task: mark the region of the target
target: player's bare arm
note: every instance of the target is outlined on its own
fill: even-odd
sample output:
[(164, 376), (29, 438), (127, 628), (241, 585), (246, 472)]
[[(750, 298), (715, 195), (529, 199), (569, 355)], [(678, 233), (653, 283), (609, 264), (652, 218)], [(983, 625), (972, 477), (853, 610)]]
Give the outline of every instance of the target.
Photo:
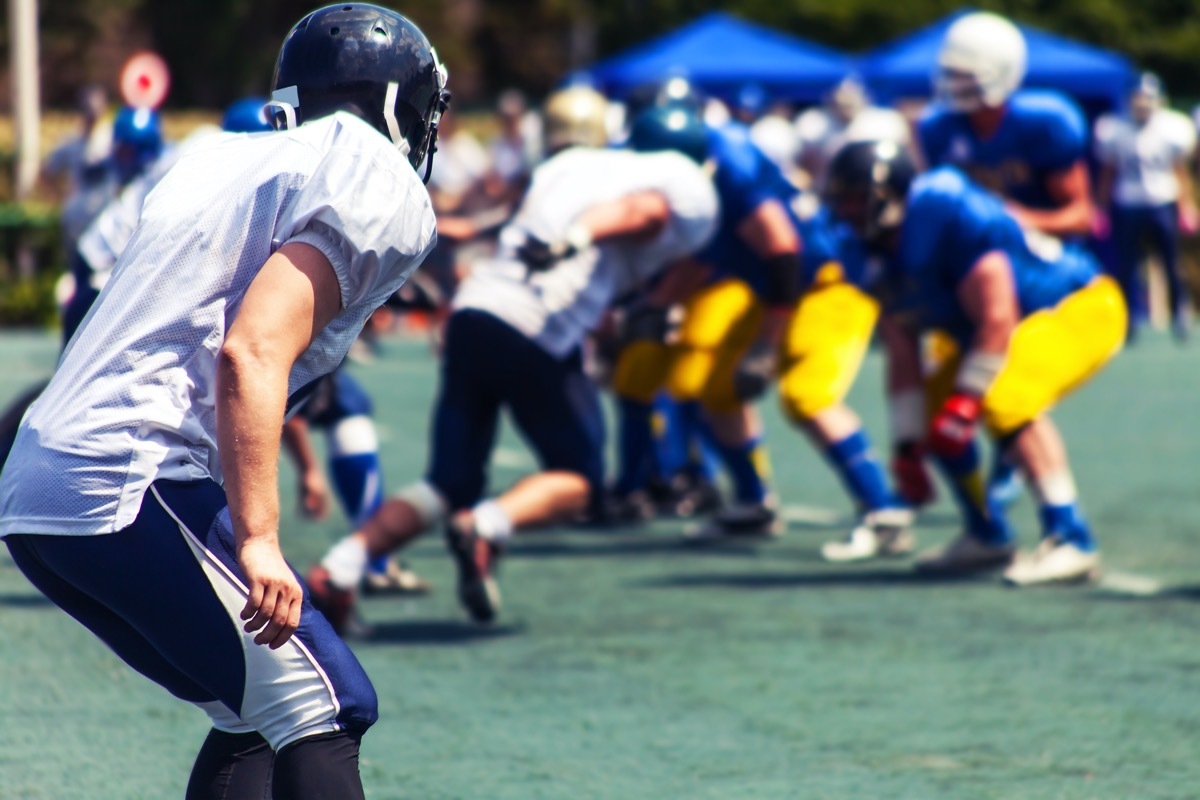
[(1081, 159), (1065, 170), (1050, 175), (1047, 179), (1047, 188), (1050, 196), (1061, 205), (1053, 209), (1035, 209), (1009, 202), (1009, 210), (1023, 226), (1055, 236), (1070, 236), (1085, 235), (1091, 231), (1094, 209), (1091, 198), (1089, 177), (1086, 165)]
[(281, 442), (297, 473), (300, 511), (311, 519), (323, 519), (328, 515), (330, 502), (329, 488), (311, 442), (309, 424), (303, 416), (297, 415), (285, 422), (283, 428)]
[(284, 645), (298, 626), (303, 590), (280, 552), (278, 540), (279, 501), (277, 485), (278, 455), (288, 389), (288, 376), (293, 363), (340, 310), (341, 297), (337, 278), (325, 255), (305, 244), (287, 244), (269, 258), (248, 289), (222, 346), (217, 369), (217, 427), (219, 454), (237, 547), (237, 559), (246, 576), (248, 595), (242, 614), (247, 632), (258, 631), (255, 642), (277, 648)]
[(971, 350), (977, 353), (1002, 356), (1007, 352), (1009, 342), (1020, 317), (1011, 265), (1007, 257), (1002, 252), (994, 251), (983, 255), (960, 283), (957, 290), (960, 303), (970, 319), (976, 324), (976, 331)]
[(622, 237), (638, 241), (646, 241), (659, 234), (670, 219), (671, 211), (667, 198), (658, 191), (645, 191), (631, 194), (614, 201), (596, 204), (580, 215), (572, 225), (587, 230), (593, 243)]
[(800, 266), (798, 262), (802, 245), (795, 226), (779, 200), (771, 199), (759, 205), (738, 225), (738, 234), (763, 261), (769, 265), (768, 284), (768, 297), (764, 298), (769, 306), (769, 312), (764, 318), (760, 339), (774, 347), (781, 339), (799, 293)]

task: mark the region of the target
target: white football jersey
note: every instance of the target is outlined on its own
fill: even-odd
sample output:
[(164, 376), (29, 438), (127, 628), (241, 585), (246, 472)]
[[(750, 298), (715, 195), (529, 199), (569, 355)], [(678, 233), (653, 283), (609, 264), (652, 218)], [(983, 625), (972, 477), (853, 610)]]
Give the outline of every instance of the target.
[(113, 199), (104, 208), (79, 237), (78, 252), (92, 270), (90, 283), (93, 289), (101, 290), (111, 275), (111, 271), (130, 240), (139, 220), (145, 200), (153, 189), (182, 155), (221, 130), (213, 126), (205, 126), (190, 134), (187, 139), (177, 145), (168, 145), (160, 156), (144, 173), (133, 180)]
[(244, 293), (270, 255), (286, 242), (306, 243), (327, 256), (340, 285), (342, 310), (298, 359), (289, 374), (289, 396), (338, 366), (366, 320), (421, 262), (435, 241), (435, 221), (428, 195), (414, 169), (388, 139), (357, 118), (343, 112), (289, 131), (247, 135), (219, 135), (182, 157), (145, 200), (141, 220), (107, 284), (65, 352), (50, 385), (25, 416), (0, 481), (0, 533), (105, 534), (133, 523), (149, 485), (156, 480), (222, 479), (216, 445), (216, 364), (226, 333), (237, 315)]
[[(639, 287), (672, 262), (700, 250), (714, 233), (719, 209), (716, 192), (708, 175), (695, 163), (675, 152), (652, 153), (575, 147), (554, 156), (535, 170), (529, 190), (511, 223), (501, 231), (499, 256), (476, 265), (455, 296), (453, 308), (479, 308), (508, 323), (555, 357), (564, 357), (580, 344), (614, 299)], [(574, 221), (591, 207), (648, 190), (664, 194), (672, 215), (657, 237), (647, 242), (614, 242), (595, 245), (543, 272), (530, 272), (515, 254), (529, 235), (546, 242), (561, 241)]]
[(1192, 122), (1186, 115), (1169, 109), (1158, 109), (1144, 125), (1138, 125), (1126, 115), (1106, 115), (1097, 121), (1094, 134), (1096, 156), (1101, 163), (1112, 166), (1116, 174), (1112, 200), (1120, 206), (1159, 206), (1174, 202), (1179, 198), (1180, 188), (1175, 169), (1180, 162), (1190, 158), (1196, 146), (1197, 134)]

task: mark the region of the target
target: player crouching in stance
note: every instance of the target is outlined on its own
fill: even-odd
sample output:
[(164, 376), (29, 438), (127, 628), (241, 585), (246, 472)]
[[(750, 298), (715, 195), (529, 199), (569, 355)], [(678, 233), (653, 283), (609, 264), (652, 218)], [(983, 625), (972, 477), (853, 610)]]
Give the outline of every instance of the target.
[[(1089, 253), (1022, 228), (999, 200), (952, 167), (938, 168), (916, 179), (909, 156), (892, 144), (867, 142), (846, 146), (832, 161), (828, 194), (832, 210), (882, 256), (886, 265), (876, 287), (884, 302), (883, 333), (888, 356), (888, 386), (900, 464), (910, 481), (922, 479), (921, 447), (926, 446), (946, 472), (966, 518), (966, 533), (947, 547), (920, 558), (917, 569), (933, 574), (960, 574), (1003, 568), (1006, 583), (1023, 585), (1083, 580), (1095, 573), (1099, 560), (1095, 542), (1079, 507), (1063, 441), (1046, 413), (1056, 402), (1095, 375), (1122, 347), (1127, 312), (1116, 282), (1101, 275)], [(1013, 537), (999, 504), (985, 500), (975, 434), (980, 422), (1023, 470), (1040, 501), (1043, 540), (1032, 554), (1015, 557)], [(947, 357), (923, 385), (918, 336), (936, 330), (951, 336), (962, 354)]]
[[(347, 619), (363, 568), (369, 559), (398, 548), (447, 518), (447, 543), (459, 567), (459, 599), (473, 619), (486, 623), (496, 616), (500, 600), (493, 574), (498, 549), (517, 529), (576, 516), (602, 499), (604, 423), (596, 389), (582, 369), (581, 344), (615, 298), (634, 290), (672, 264), (702, 247), (715, 229), (718, 202), (710, 180), (699, 166), (677, 153), (646, 154), (604, 148), (603, 97), (577, 87), (575, 111), (546, 117), (547, 149), (556, 153), (535, 171), (529, 190), (511, 223), (501, 232), (499, 256), (477, 265), (459, 289), (446, 330), (439, 395), (433, 415), (432, 448), (426, 479), (392, 497), (368, 523), (333, 547), (308, 575), (314, 598), (328, 608), (332, 619)], [(498, 416), (504, 406), (537, 455), (542, 469), (493, 500), (483, 498)], [(562, 105), (551, 97), (550, 110)]]
[(281, 556), (278, 540), (277, 467), (281, 424), (304, 387), (336, 368), (370, 314), (406, 280), (434, 244), (435, 219), (421, 179), (445, 102), (445, 72), (422, 32), (402, 16), (377, 6), (350, 4), (320, 9), (301, 20), (283, 43), (275, 75), (276, 135), (254, 137), (217, 135), (180, 159), (147, 200), (137, 229), (46, 390), (26, 415), (0, 482), (0, 530), (16, 564), (44, 594), (95, 633), (133, 668), (212, 715), (213, 727), (191, 771), (187, 798), (262, 798), (270, 785), (275, 797), (363, 797), (357, 762), (360, 735), (377, 719), (376, 694), (357, 660), (305, 598), (299, 580)]

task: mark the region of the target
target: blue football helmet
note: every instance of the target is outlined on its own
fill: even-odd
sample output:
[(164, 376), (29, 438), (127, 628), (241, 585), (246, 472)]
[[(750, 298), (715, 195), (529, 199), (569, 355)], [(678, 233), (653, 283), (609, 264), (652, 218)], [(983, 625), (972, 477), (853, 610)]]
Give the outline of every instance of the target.
[(356, 115), (393, 141), (417, 170), (426, 163), (425, 179), (429, 176), (436, 147), (437, 126), (449, 100), (446, 71), (425, 35), (416, 25), (395, 11), (369, 4), (343, 3), (316, 10), (300, 20), (284, 40), (275, 69), (271, 107), (272, 123), (276, 129), (292, 127), (342, 110)]
[(682, 153), (698, 163), (703, 163), (709, 159), (708, 129), (698, 114), (686, 107), (669, 105), (650, 109), (641, 113), (632, 124), (627, 144), (633, 150), (647, 152), (674, 150)]
[(113, 157), (119, 179), (124, 183), (129, 181), (157, 159), (162, 152), (163, 140), (161, 116), (155, 109), (122, 107), (113, 121)]
[(272, 130), (266, 111), (266, 99), (252, 97), (238, 100), (228, 106), (223, 116), (221, 125), (222, 129), (228, 132), (243, 133), (252, 133)]

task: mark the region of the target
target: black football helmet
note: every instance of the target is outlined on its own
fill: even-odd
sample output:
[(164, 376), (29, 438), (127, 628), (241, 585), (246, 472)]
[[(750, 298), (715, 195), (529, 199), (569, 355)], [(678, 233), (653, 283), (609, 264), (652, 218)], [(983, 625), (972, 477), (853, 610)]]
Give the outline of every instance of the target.
[(404, 152), (415, 170), (426, 164), (424, 179), (428, 179), (436, 144), (438, 122), (449, 101), (447, 73), (425, 35), (415, 24), (395, 11), (371, 4), (343, 3), (313, 11), (296, 24), (283, 43), (275, 69), (270, 110), (275, 129), (289, 128), (342, 110), (360, 117), (389, 138)]
[(824, 202), (836, 218), (848, 224), (869, 245), (878, 245), (886, 234), (898, 228), (903, 221), (909, 188), (916, 175), (915, 164), (903, 146), (887, 141), (850, 142), (840, 148), (830, 163), (823, 195)]

